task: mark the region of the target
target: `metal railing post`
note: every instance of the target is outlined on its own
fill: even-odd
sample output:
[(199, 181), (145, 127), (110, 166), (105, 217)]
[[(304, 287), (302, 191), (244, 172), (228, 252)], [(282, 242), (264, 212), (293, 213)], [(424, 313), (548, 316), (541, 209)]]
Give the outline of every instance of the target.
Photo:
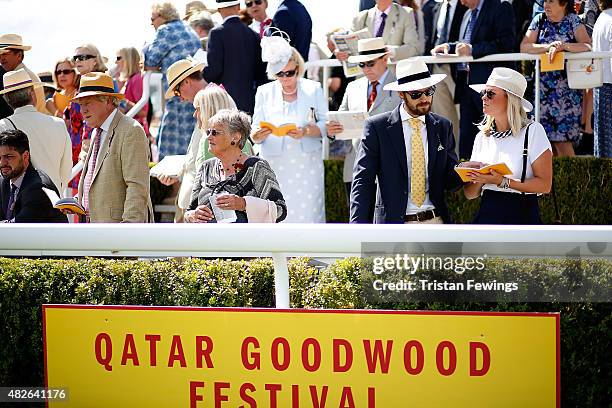
[(279, 253), (274, 253), (272, 254), (275, 276), (275, 286), (276, 308), (282, 308), (287, 309), (290, 307), (289, 288), (289, 278), (288, 263), (286, 255)]
[(540, 60), (539, 58), (535, 60), (535, 86), (534, 90), (535, 108), (535, 121), (539, 123), (540, 121)]
[[(329, 101), (329, 90), (328, 83), (330, 75), (331, 69), (329, 66), (323, 66), (323, 90), (325, 101)], [(329, 159), (330, 143), (328, 138), (324, 136), (322, 143), (322, 150), (323, 160)]]

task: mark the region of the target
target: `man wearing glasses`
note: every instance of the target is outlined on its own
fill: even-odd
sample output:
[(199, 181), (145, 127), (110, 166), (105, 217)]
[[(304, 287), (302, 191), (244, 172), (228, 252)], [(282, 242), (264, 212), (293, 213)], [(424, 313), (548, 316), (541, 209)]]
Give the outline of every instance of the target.
[(266, 31), (268, 27), (272, 24), (272, 19), (269, 18), (266, 12), (268, 5), (267, 0), (247, 0), (245, 3), (247, 12), (253, 19), (253, 21), (249, 27), (258, 34), (261, 38), (267, 34)]
[(383, 90), (397, 91), (403, 103), (392, 111), (369, 118), (365, 123), (364, 134), (355, 165), (351, 196), (351, 223), (371, 223), (369, 215), (372, 204), (373, 189), (377, 189), (374, 223), (450, 223), (449, 211), (444, 199), (444, 191), (459, 189), (462, 183), (454, 168), (458, 161), (455, 152), (455, 143), (450, 120), (430, 112), (436, 84), (445, 78), (444, 74), (431, 75), (424, 62), (416, 60), (401, 60), (397, 66), (397, 81), (384, 86)]
[(238, 109), (251, 114), (254, 109), (256, 88), (267, 81), (264, 64), (261, 59), (261, 49), (259, 36), (241, 22), (238, 15), (240, 0), (217, 0), (218, 11), (223, 19), (223, 24), (212, 29), (209, 34), (207, 59), (208, 64), (203, 71), (203, 76), (206, 81), (222, 84), (235, 101)]
[[(390, 111), (397, 107), (401, 102), (397, 92), (383, 91), (384, 86), (397, 80), (394, 73), (388, 69), (388, 52), (382, 38), (359, 39), (358, 46), (359, 55), (349, 57), (349, 62), (358, 63), (363, 72), (364, 76), (350, 83), (345, 91), (339, 111), (350, 111), (367, 112), (370, 116)], [(351, 185), (353, 177), (353, 167), (355, 159), (361, 140), (354, 139), (350, 150), (345, 157), (343, 175), (348, 197), (350, 198)], [(336, 135), (343, 132), (343, 126), (338, 122), (330, 121), (326, 123), (328, 135)]]

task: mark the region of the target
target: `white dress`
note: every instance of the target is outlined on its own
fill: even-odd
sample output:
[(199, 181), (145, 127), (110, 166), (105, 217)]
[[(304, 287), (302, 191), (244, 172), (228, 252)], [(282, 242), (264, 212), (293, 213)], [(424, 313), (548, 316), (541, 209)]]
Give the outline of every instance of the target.
[[(284, 139), (282, 155), (266, 157), (262, 156), (270, 165), (275, 173), (287, 205), (287, 216), (284, 223), (325, 223), (324, 178), (324, 168), (321, 149), (308, 153), (303, 151), (300, 141), (285, 135)], [(283, 102), (283, 110), (285, 123), (298, 123), (297, 100), (292, 102)], [(267, 137), (278, 137), (271, 135)]]

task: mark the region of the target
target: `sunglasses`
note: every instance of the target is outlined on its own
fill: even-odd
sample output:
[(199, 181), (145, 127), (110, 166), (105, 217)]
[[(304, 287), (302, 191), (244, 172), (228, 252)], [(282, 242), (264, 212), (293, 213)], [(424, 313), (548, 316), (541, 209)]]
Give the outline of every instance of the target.
[(249, 8), (253, 6), (253, 4), (257, 5), (261, 5), (263, 2), (263, 0), (255, 0), (253, 1), (249, 1), (245, 2), (246, 7)]
[(492, 99), (497, 95), (494, 91), (490, 90), (481, 90), (480, 93), (481, 97), (485, 97), (485, 95), (488, 99)]
[(122, 60), (122, 57), (121, 56), (117, 56), (116, 59), (116, 61), (118, 61)]
[(279, 78), (285, 77), (289, 78), (295, 76), (297, 71), (297, 69), (292, 69), (294, 70), (282, 71), (279, 72), (275, 75)]
[(61, 74), (66, 75), (71, 75), (69, 74), (74, 73), (74, 70), (70, 69), (66, 69), (62, 70), (57, 70), (55, 71), (55, 75), (58, 76)]
[(223, 132), (211, 128), (206, 131), (207, 136), (217, 136), (223, 134)]
[(374, 67), (378, 60), (382, 58), (383, 57), (380, 57), (373, 60), (359, 63), (358, 66), (363, 69), (364, 67), (370, 68)]
[(434, 95), (436, 88), (437, 87), (433, 86), (423, 91), (406, 91), (405, 93), (409, 95), (411, 99), (416, 100), (420, 99), (424, 94), (428, 97), (430, 97)]
[(90, 59), (96, 58), (96, 56), (95, 55), (91, 55), (85, 54), (87, 55), (77, 55), (73, 56), (73, 61), (84, 61)]

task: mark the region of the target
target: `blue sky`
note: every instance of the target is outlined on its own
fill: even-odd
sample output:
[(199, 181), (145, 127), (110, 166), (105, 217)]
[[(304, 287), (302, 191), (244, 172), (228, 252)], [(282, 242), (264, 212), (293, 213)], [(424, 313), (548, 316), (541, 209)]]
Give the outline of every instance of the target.
[[(16, 33), (22, 35), (26, 44), (33, 46), (32, 50), (26, 53), (25, 64), (36, 72), (52, 70), (55, 61), (64, 56), (71, 56), (78, 45), (91, 42), (99, 47), (103, 55), (113, 59), (117, 50), (130, 45), (140, 49), (147, 40), (152, 38), (154, 31), (150, 24), (150, 10), (151, 0), (96, 0), (80, 1), (66, 0), (62, 1), (46, 0), (0, 0), (0, 30), (4, 33)], [(324, 34), (334, 28), (350, 26), (351, 19), (358, 12), (358, 0), (302, 0), (313, 18), (313, 39), (323, 44)], [(281, 0), (269, 0), (269, 14), (271, 15)], [(173, 1), (180, 13), (184, 12), (184, 7), (187, 1)]]

